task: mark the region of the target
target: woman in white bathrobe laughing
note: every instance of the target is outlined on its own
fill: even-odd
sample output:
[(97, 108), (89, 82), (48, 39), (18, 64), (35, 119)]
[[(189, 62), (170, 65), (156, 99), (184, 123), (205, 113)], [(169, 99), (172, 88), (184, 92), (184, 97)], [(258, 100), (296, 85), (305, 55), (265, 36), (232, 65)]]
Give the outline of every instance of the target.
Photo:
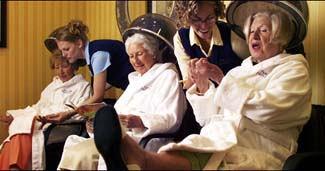
[[(251, 56), (245, 59), (241, 65), (229, 71), (225, 76), (217, 66), (207, 63), (205, 58), (190, 60), (191, 79), (195, 84), (187, 92), (187, 98), (192, 106), (196, 119), (202, 127), (200, 134), (194, 134), (190, 135), (180, 142), (167, 144), (159, 149), (158, 153), (151, 153), (140, 148), (128, 135), (123, 133), (123, 129), (119, 128), (119, 122), (114, 115), (96, 115), (95, 122), (94, 134), (96, 147), (104, 157), (107, 165), (111, 165), (113, 169), (121, 168), (126, 169), (125, 164), (136, 164), (143, 170), (200, 170), (204, 169), (211, 170), (223, 169), (228, 170), (240, 170), (244, 169), (253, 170), (281, 170), (284, 162), (290, 155), (296, 152), (298, 136), (303, 126), (308, 120), (311, 110), (311, 89), (308, 63), (302, 54), (287, 54), (284, 50), (292, 39), (295, 31), (293, 24), (287, 15), (278, 10), (267, 10), (254, 13), (248, 17), (244, 29)], [(103, 122), (115, 124), (117, 129), (104, 129)], [(218, 88), (210, 81), (211, 77), (219, 83)], [(122, 139), (115, 139), (109, 138), (113, 135)], [(112, 150), (119, 146), (121, 150)]]
[[(128, 129), (127, 133), (137, 142), (141, 140), (141, 138), (151, 134), (160, 133), (169, 133), (176, 132), (180, 125), (187, 106), (185, 95), (179, 81), (179, 74), (174, 63), (161, 63), (163, 56), (160, 56), (159, 48), (161, 43), (157, 38), (152, 36), (147, 33), (135, 33), (126, 39), (125, 46), (131, 64), (135, 70), (135, 72), (130, 73), (128, 77), (130, 82), (128, 86), (121, 96), (114, 105), (114, 109), (118, 115), (122, 124)], [(58, 169), (81, 170), (85, 169), (90, 170), (97, 169), (99, 153), (96, 149), (93, 138), (85, 140), (83, 137), (71, 136), (66, 141), (61, 161)], [(160, 146), (167, 144), (171, 139), (155, 139), (146, 146), (146, 150), (157, 152)], [(105, 165), (99, 160), (99, 170), (106, 170)], [(99, 112), (109, 116), (105, 109), (100, 109), (96, 114)], [(110, 125), (107, 125), (109, 130)]]
[[(38, 116), (49, 116), (50, 114), (61, 113), (65, 113), (65, 116), (74, 115), (74, 112), (70, 110), (71, 109), (64, 104), (69, 104), (80, 105), (91, 96), (91, 88), (89, 83), (79, 74), (75, 75), (75, 71), (79, 68), (79, 63), (71, 64), (62, 56), (60, 52), (55, 52), (50, 59), (51, 67), (55, 72), (56, 75), (53, 80), (42, 92), (39, 101), (35, 104), (22, 109), (8, 110), (6, 115), (1, 117), (0, 120), (9, 125), (8, 129), (9, 135), (0, 146), (0, 170), (8, 170), (12, 169), (27, 170), (45, 170), (44, 149), (44, 137), (43, 132), (49, 124), (44, 125), (35, 119)], [(84, 118), (79, 115), (75, 115), (70, 121), (77, 120), (83, 120)]]

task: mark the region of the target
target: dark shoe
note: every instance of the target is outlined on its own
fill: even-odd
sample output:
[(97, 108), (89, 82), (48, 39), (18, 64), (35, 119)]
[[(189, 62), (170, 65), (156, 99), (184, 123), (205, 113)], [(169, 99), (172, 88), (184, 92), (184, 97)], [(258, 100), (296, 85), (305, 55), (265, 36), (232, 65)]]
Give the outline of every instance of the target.
[(103, 157), (105, 161), (108, 170), (128, 170), (121, 156), (120, 151), (120, 147), (122, 135), (120, 123), (117, 114), (115, 110), (112, 106), (106, 106), (99, 109), (96, 113), (94, 121), (94, 138), (95, 144), (99, 152)]

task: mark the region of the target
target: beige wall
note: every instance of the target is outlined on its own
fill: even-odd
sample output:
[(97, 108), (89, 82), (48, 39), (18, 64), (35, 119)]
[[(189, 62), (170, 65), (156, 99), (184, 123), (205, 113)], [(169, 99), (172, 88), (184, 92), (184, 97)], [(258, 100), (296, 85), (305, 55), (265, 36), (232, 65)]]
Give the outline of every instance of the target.
[(325, 1), (308, 1), (310, 15), (309, 20), (309, 24), (307, 36), (304, 42), (306, 52), (308, 61), (309, 60), (313, 94), (312, 97), (312, 104), (320, 104), (325, 105), (325, 48), (323, 47), (325, 44), (325, 21), (323, 17), (325, 16)]
[[(72, 19), (81, 19), (90, 27), (90, 39), (108, 38), (122, 40), (116, 23), (115, 8), (115, 1), (14, 1), (7, 1), (7, 31), (7, 48), (0, 48), (0, 114), (5, 114), (6, 109), (14, 109), (23, 108), (36, 102), (39, 98), (40, 93), (51, 80), (53, 76), (52, 72), (49, 68), (48, 59), (50, 55), (44, 46), (43, 41), (54, 28), (65, 24)], [(310, 10), (309, 31), (305, 42), (305, 48), (310, 67), (313, 92), (312, 103), (325, 105), (325, 49), (321, 46), (325, 44), (325, 22), (322, 18), (325, 14), (325, 2), (317, 1), (308, 1)], [(136, 1), (130, 6), (132, 15), (138, 16), (145, 11), (145, 1)], [(0, 124), (0, 142), (4, 139), (7, 133), (2, 124)], [(111, 91), (108, 95), (118, 96), (122, 91)], [(80, 70), (89, 80), (87, 67)], [(130, 17), (135, 19), (135, 16)]]

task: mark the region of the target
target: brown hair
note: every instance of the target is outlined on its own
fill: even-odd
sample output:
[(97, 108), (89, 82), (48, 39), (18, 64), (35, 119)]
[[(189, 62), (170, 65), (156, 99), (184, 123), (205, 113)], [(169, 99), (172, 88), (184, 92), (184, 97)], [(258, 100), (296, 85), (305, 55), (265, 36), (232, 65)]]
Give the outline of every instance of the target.
[(78, 20), (72, 20), (65, 26), (64, 26), (57, 30), (55, 37), (58, 41), (64, 41), (75, 42), (79, 40), (79, 39), (82, 40), (82, 41), (85, 46), (85, 43), (89, 40), (87, 35), (89, 31), (88, 26), (85, 25), (82, 21)]
[(66, 62), (73, 67), (73, 68), (76, 72), (79, 68), (79, 66), (81, 66), (78, 60), (75, 62), (71, 64), (69, 62), (62, 54), (60, 50), (55, 50), (54, 52), (53, 50), (52, 56), (50, 58), (50, 68), (53, 69), (55, 68), (55, 63), (59, 61), (60, 62)]
[(175, 1), (175, 12), (178, 19), (177, 23), (177, 27), (189, 27), (190, 25), (190, 17), (197, 14), (198, 7), (202, 4), (204, 3), (208, 3), (212, 5), (214, 5), (214, 10), (216, 15), (219, 20), (219, 18), (221, 19), (225, 17), (225, 6), (224, 2), (220, 0), (210, 1), (191, 0), (185, 1)]

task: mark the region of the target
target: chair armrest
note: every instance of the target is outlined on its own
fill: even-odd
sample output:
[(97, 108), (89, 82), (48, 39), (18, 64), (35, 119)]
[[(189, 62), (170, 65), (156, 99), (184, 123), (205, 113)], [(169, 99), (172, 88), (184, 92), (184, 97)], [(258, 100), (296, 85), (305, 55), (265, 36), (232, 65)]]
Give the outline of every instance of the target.
[(175, 133), (163, 133), (151, 134), (145, 137), (141, 138), (140, 142), (139, 140), (139, 144), (144, 150), (146, 146), (151, 139), (156, 138), (175, 138), (177, 134), (177, 132), (173, 132)]
[(187, 110), (186, 110), (180, 126), (178, 130), (172, 133), (161, 133), (151, 134), (147, 136), (142, 138), (139, 143), (140, 146), (144, 149), (149, 141), (154, 138), (171, 138), (172, 140), (177, 142), (182, 140), (186, 137), (191, 134), (199, 134), (201, 129), (201, 126), (196, 122), (192, 107), (190, 106), (189, 102), (186, 103), (188, 103), (187, 107), (188, 106)]
[(67, 137), (70, 135), (88, 136), (88, 134), (83, 133), (86, 132), (85, 122), (83, 121), (81, 121), (79, 122), (64, 123), (58, 124), (52, 124), (43, 132), (45, 145), (49, 145), (49, 144), (62, 142), (64, 143)]

